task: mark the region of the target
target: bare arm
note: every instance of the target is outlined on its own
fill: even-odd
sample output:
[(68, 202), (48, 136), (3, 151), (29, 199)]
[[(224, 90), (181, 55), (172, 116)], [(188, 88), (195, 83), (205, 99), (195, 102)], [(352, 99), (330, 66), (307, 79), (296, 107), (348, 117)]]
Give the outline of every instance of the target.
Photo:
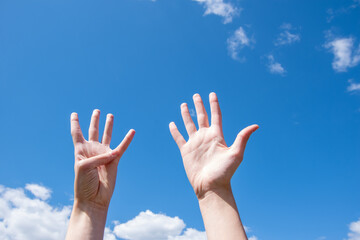
[(75, 151), (75, 160), (74, 203), (66, 237), (67, 240), (78, 239), (85, 239), (102, 240), (105, 226), (108, 209), (115, 185), (117, 172), (117, 167), (120, 159), (134, 137), (135, 131), (131, 129), (117, 148), (112, 150), (110, 146), (113, 124), (113, 115), (108, 114), (105, 126), (103, 137), (101, 142), (99, 142), (99, 124), (100, 110), (94, 110), (89, 129), (89, 139), (85, 140), (81, 131), (77, 113), (71, 114), (71, 132), (73, 139)]
[(232, 177), (242, 160), (246, 144), (251, 134), (258, 129), (257, 125), (250, 126), (242, 130), (238, 135), (232, 146), (228, 147), (225, 142), (222, 129), (222, 120), (221, 113), (217, 97), (215, 93), (211, 93), (209, 97), (211, 110), (211, 127), (209, 124), (208, 117), (206, 112), (200, 95), (195, 94), (193, 98), (196, 110), (199, 129), (197, 130), (195, 125), (190, 116), (187, 104), (181, 104), (181, 112), (186, 129), (190, 139), (186, 142), (173, 122), (169, 124), (170, 131), (181, 152), (186, 173), (198, 199), (200, 208), (203, 218), (208, 240), (226, 239), (243, 240), (247, 239), (237, 208), (234, 197), (232, 193), (230, 181)]

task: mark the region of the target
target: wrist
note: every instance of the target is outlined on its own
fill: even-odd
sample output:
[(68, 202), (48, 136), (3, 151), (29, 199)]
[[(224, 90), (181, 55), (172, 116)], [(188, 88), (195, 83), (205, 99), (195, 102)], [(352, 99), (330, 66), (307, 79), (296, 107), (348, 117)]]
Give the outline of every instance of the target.
[(99, 204), (91, 202), (85, 202), (78, 200), (75, 199), (74, 201), (73, 208), (73, 212), (76, 213), (84, 213), (88, 216), (90, 217), (95, 216), (100, 217), (105, 216), (106, 219), (108, 208), (108, 206), (99, 205)]
[(208, 240), (226, 239), (231, 240), (245, 240), (247, 239), (238, 211), (234, 197), (230, 185), (226, 187), (212, 189), (206, 192), (203, 197), (199, 199), (199, 205), (201, 213), (203, 218), (207, 236)]
[(232, 197), (232, 191), (230, 183), (229, 184), (225, 184), (220, 186), (212, 187), (202, 191), (199, 191), (195, 192), (198, 200), (201, 201), (205, 199), (209, 199), (213, 198), (217, 196), (226, 196), (231, 195)]
[(67, 240), (78, 239), (87, 239), (94, 240), (103, 238), (104, 230), (106, 222), (107, 212), (108, 208), (103, 206), (98, 205), (90, 202), (85, 203), (74, 199), (74, 203), (72, 211), (68, 229), (66, 238)]

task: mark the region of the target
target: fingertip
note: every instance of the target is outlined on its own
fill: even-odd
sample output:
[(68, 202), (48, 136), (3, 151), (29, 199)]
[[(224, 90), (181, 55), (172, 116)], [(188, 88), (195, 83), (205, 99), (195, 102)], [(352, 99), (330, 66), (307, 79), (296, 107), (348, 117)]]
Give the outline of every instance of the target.
[(114, 117), (114, 115), (110, 113), (108, 113), (107, 116), (108, 119), (113, 119)]
[(128, 133), (128, 134), (133, 136), (134, 134), (135, 136), (136, 131), (134, 129), (130, 129)]
[(180, 105), (181, 109), (186, 108), (187, 108), (187, 103), (183, 103)]
[(257, 124), (253, 124), (252, 127), (254, 128), (254, 132), (255, 131), (259, 129), (259, 125)]
[(98, 109), (94, 109), (93, 112), (94, 115), (96, 115), (100, 114), (100, 110)]
[(76, 112), (72, 112), (71, 115), (71, 120), (77, 120), (78, 118), (78, 114)]
[(175, 123), (173, 121), (169, 123), (169, 127), (170, 129), (177, 128)]
[(193, 95), (193, 100), (197, 100), (202, 98), (201, 97), (200, 94), (196, 93)]
[(211, 101), (217, 101), (217, 96), (215, 92), (211, 92), (209, 95), (210, 102)]

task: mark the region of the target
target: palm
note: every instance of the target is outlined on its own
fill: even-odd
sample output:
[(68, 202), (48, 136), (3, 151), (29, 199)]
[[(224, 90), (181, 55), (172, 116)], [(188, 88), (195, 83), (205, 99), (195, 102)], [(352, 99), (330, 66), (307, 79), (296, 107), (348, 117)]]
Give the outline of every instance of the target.
[(99, 136), (98, 129), (100, 112), (95, 110), (92, 117), (89, 130), (89, 139), (88, 141), (84, 139), (79, 125), (77, 114), (72, 115), (72, 119), (71, 123), (75, 152), (75, 198), (80, 201), (94, 203), (103, 206), (108, 206), (115, 186), (117, 171), (117, 167), (120, 157), (129, 145), (134, 134), (134, 130), (131, 130), (120, 145), (116, 149), (112, 150), (109, 145), (110, 145), (113, 122), (113, 116), (109, 114), (106, 123), (103, 137), (101, 144), (98, 140)]
[(191, 184), (196, 192), (204, 191), (215, 185), (226, 185), (229, 181), (234, 171), (231, 170), (236, 166), (232, 166), (229, 157), (229, 150), (224, 140), (217, 132), (214, 128), (210, 127), (199, 131), (191, 137), (181, 150), (185, 169)]
[[(106, 165), (102, 165), (95, 168), (89, 170), (82, 180), (80, 184), (86, 187), (81, 187), (79, 192), (78, 197), (90, 200), (98, 204), (103, 205), (107, 204), (107, 199), (111, 198), (115, 184), (116, 176), (116, 160)], [(102, 144), (98, 142), (90, 142), (86, 141), (86, 142), (76, 147), (75, 153), (76, 151), (75, 159), (79, 161), (83, 160), (100, 155), (111, 151), (110, 147)]]
[(189, 135), (189, 140), (186, 142), (177, 129), (174, 123), (171, 123), (170, 130), (180, 149), (185, 169), (189, 180), (193, 187), (195, 192), (198, 196), (212, 189), (226, 186), (230, 184), (231, 178), (242, 160), (246, 142), (251, 133), (257, 129), (257, 125), (251, 126), (240, 132), (233, 145), (229, 148), (226, 144), (223, 136), (221, 118), (221, 113), (217, 98), (215, 94), (210, 94), (211, 118), (211, 126), (209, 126), (208, 118), (202, 101), (199, 95), (194, 95), (194, 101), (198, 118), (199, 130), (197, 130), (191, 118), (186, 104), (182, 104), (181, 110), (185, 126)]

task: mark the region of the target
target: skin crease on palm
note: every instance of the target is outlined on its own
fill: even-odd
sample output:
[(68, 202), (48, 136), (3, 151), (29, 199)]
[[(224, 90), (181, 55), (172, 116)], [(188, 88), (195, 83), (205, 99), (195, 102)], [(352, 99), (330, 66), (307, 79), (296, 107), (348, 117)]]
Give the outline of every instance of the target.
[(193, 98), (197, 115), (199, 129), (197, 130), (192, 120), (186, 103), (181, 105), (181, 112), (186, 129), (190, 139), (186, 142), (174, 123), (170, 123), (170, 131), (180, 150), (182, 156), (185, 169), (189, 180), (195, 192), (199, 199), (205, 197), (207, 193), (211, 192), (217, 189), (225, 189), (230, 188), (230, 182), (231, 178), (242, 161), (246, 143), (252, 133), (258, 129), (258, 125), (252, 125), (242, 130), (238, 135), (232, 146), (228, 147), (225, 142), (222, 129), (222, 118), (218, 100), (215, 93), (211, 93), (209, 97), (211, 110), (211, 127), (209, 124), (208, 117), (201, 98), (199, 94), (195, 94)]

